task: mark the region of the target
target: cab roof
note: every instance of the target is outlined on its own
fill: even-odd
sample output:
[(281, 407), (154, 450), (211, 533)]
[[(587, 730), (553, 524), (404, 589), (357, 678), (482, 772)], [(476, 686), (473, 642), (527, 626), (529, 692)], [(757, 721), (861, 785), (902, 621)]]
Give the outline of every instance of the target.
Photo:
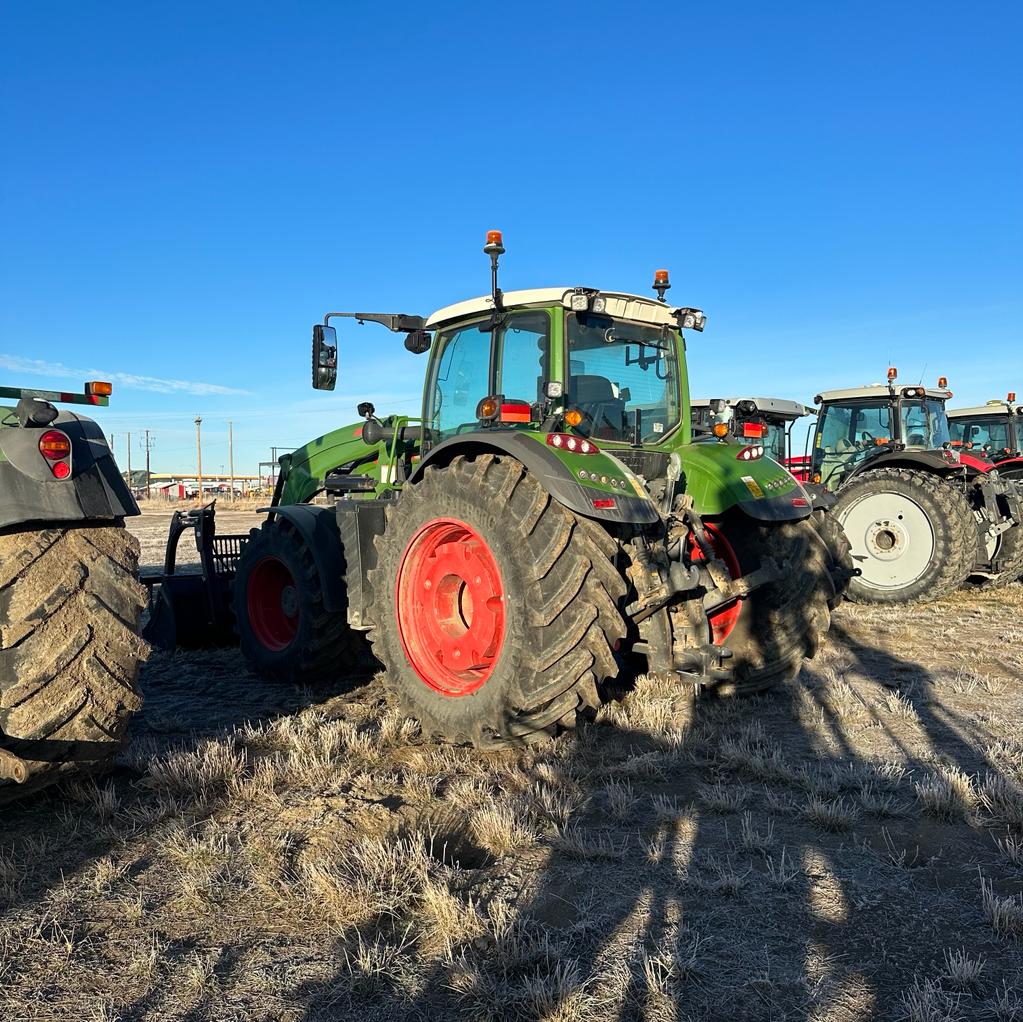
[[(723, 398), (727, 406), (734, 408), (742, 402), (750, 403), (755, 411), (775, 415), (782, 418), (794, 420), (809, 414), (815, 414), (815, 409), (791, 400), (767, 397), (748, 397), (744, 396)], [(691, 400), (691, 407), (697, 408), (709, 406), (712, 399), (697, 398)]]
[(948, 409), (947, 414), (949, 418), (972, 418), (982, 416), (1023, 415), (1023, 405), (1014, 406), (1003, 400), (990, 400), (985, 405), (966, 408)]
[(819, 392), (814, 399), (814, 403), (829, 402), (829, 403), (861, 399), (886, 399), (903, 394), (907, 390), (922, 391), (926, 397), (944, 401), (951, 397), (951, 392), (947, 390), (925, 387), (921, 385), (903, 385), (898, 383), (891, 389), (886, 385), (878, 384), (855, 388), (839, 389)]
[[(616, 292), (589, 290), (606, 298), (605, 315), (657, 325), (665, 324), (678, 327), (676, 316), (681, 310), (648, 297)], [(570, 295), (577, 289), (572, 287), (548, 287), (504, 292), (502, 296), (502, 304), (507, 308), (539, 308), (560, 305), (568, 307)], [(426, 329), (435, 329), (453, 321), (477, 315), (487, 315), (494, 311), (494, 299), (490, 294), (442, 307), (430, 315), (425, 324)]]

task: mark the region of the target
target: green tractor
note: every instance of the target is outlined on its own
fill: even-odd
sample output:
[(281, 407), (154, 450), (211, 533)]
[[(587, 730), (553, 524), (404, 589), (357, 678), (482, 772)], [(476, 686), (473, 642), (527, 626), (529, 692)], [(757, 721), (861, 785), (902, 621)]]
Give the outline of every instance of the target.
[(581, 286), (503, 292), (496, 286), (501, 233), (490, 232), (484, 251), (491, 256), (492, 293), (440, 309), (430, 316), (334, 312), (313, 328), (312, 376), (315, 389), (333, 390), (338, 370), (336, 319), (379, 324), (404, 336), (407, 350), (429, 355), (421, 417), (379, 416), (370, 402), (359, 405), (360, 421), (327, 433), (284, 457), (269, 516), (213, 584), (229, 586), (241, 651), (257, 671), (292, 682), (340, 674), (359, 661), (367, 637), (396, 701), (434, 737), (484, 747), (523, 743), (556, 733), (599, 705), (607, 685), (625, 671), (667, 672), (722, 694), (760, 691), (796, 673), (828, 628), (832, 586), (825, 547), (809, 523), (810, 500), (792, 475), (737, 443), (692, 444), (683, 330), (703, 330), (705, 317), (696, 309), (668, 307), (666, 270), (654, 276), (658, 300)]
[(139, 514), (134, 498), (120, 474), (100, 427), (91, 419), (56, 407), (56, 403), (107, 406), (110, 383), (92, 382), (81, 394), (0, 387), (0, 799), (43, 786), (71, 770), (99, 768), (120, 748), (131, 716), (142, 702), (135, 682), (146, 647), (137, 632), (146, 594), (137, 580), (138, 543), (124, 528), (124, 517)]

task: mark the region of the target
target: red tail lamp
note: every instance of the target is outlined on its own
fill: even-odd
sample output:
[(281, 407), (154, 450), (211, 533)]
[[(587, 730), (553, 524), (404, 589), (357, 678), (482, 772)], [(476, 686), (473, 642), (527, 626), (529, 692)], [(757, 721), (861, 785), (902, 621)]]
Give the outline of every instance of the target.
[(766, 430), (764, 424), (747, 422), (743, 424), (743, 437), (750, 438), (762, 438), (765, 434)]
[(50, 461), (57, 461), (67, 458), (71, 453), (71, 443), (66, 434), (57, 430), (46, 430), (39, 439), (38, 447), (43, 457)]
[(531, 406), (525, 402), (503, 402), (500, 406), (498, 417), (499, 421), (506, 423), (529, 423), (532, 418)]
[(67, 479), (71, 472), (70, 464), (66, 461), (59, 461), (52, 465), (51, 470), (54, 477), (60, 480)]

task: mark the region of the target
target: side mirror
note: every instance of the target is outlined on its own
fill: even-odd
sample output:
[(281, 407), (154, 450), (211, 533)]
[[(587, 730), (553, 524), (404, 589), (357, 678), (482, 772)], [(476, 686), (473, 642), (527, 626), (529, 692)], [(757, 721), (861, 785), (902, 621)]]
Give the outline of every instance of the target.
[(312, 385), (314, 389), (334, 391), (337, 375), (337, 341), (335, 328), (319, 324), (313, 326), (312, 349)]
[(422, 354), (429, 350), (431, 343), (431, 336), (429, 332), (421, 329), (409, 331), (407, 334), (404, 343), (405, 348), (414, 354)]

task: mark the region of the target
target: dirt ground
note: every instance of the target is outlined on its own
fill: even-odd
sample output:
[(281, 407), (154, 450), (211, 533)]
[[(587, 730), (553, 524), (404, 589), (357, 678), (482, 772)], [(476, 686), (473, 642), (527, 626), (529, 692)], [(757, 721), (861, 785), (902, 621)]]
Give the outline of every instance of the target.
[[(572, 735), (523, 751), (485, 754), (422, 742), (414, 725), (383, 705), (371, 668), (328, 685), (296, 691), (250, 676), (235, 651), (152, 656), (142, 675), (146, 702), (115, 772), (5, 809), (0, 851), (0, 1012), (9, 1019), (237, 1020), (394, 1019), (696, 1020), (1023, 1020), (1023, 585), (990, 594), (964, 593), (922, 608), (839, 608), (829, 641), (796, 680), (774, 694), (738, 701), (698, 699), (675, 683), (648, 677)], [(159, 563), (168, 516), (147, 515), (133, 523), (149, 562)], [(220, 519), (221, 531), (243, 531), (258, 518), (242, 514)]]

